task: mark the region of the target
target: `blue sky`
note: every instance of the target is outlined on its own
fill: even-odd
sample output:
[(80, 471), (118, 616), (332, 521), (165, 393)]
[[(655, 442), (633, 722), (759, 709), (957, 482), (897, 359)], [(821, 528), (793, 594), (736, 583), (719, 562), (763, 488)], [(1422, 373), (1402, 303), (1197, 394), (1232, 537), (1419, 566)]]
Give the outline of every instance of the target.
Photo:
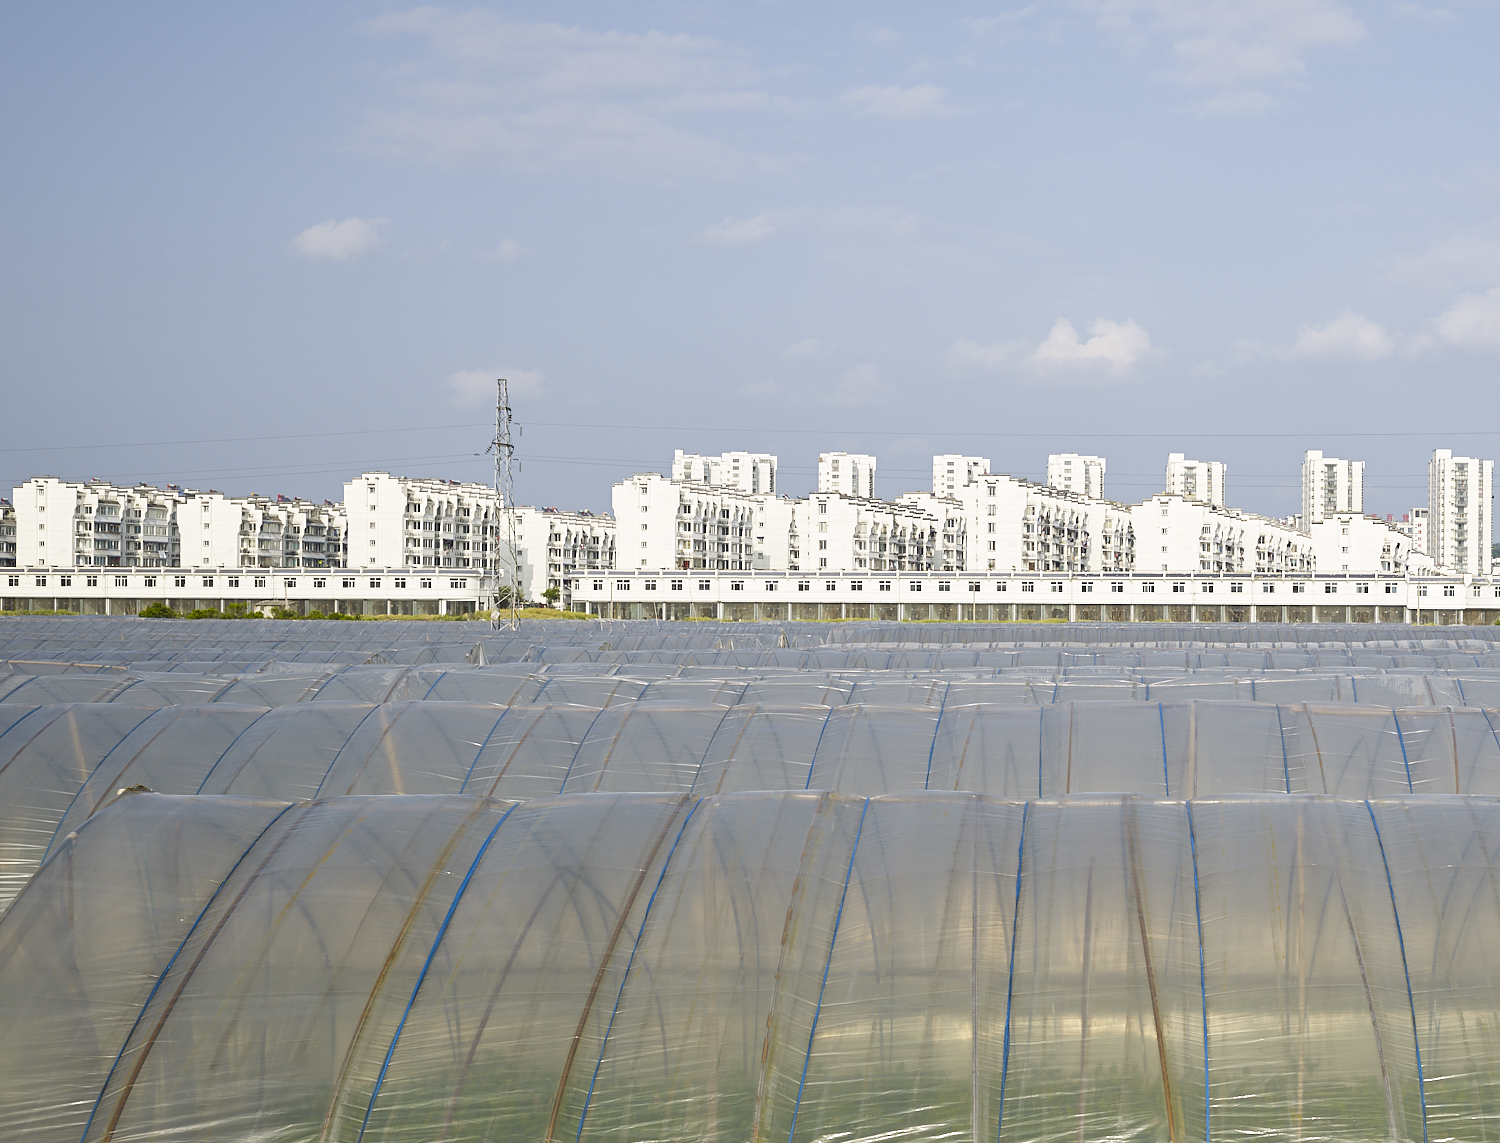
[(1231, 503), (1278, 516), (1295, 510), (1302, 450), (1367, 460), (1367, 510), (1399, 513), (1425, 500), (1425, 460), (1435, 446), (1492, 458), (1500, 448), (1500, 136), (1494, 58), (1500, 15), (1494, 2), (1340, 4), (1337, 0), (1060, 0), (1030, 4), (565, 3), (413, 8), (396, 5), (9, 5), (0, 27), (0, 370), (0, 488), (40, 472), (333, 498), (359, 468), (485, 480), (491, 378), (508, 374), (524, 430), (519, 494), (526, 502), (606, 509), (613, 480), (670, 464), (671, 450), (765, 449), (781, 456), (783, 491), (809, 488), (820, 449), (876, 452), (882, 496), (927, 485), (933, 452), (980, 452), (1000, 470), (1039, 478), (1050, 450), (1105, 454), (1111, 494), (1127, 501), (1157, 492), (1168, 451), (1228, 462)]

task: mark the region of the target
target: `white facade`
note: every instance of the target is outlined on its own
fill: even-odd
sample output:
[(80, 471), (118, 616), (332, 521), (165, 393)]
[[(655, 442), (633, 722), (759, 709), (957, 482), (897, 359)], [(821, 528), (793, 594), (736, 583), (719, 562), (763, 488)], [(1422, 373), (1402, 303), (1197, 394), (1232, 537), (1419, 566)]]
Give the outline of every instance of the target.
[(818, 480), (817, 491), (821, 493), (837, 493), (847, 496), (874, 499), (874, 481), (877, 464), (876, 458), (872, 455), (836, 452), (820, 454), (818, 465)]
[(1171, 453), (1168, 459), (1165, 477), (1165, 493), (1185, 499), (1218, 506), (1225, 505), (1224, 484), (1226, 467), (1222, 462), (1187, 460), (1182, 453)]
[[(611, 570), (615, 567), (616, 528), (613, 517), (583, 511), (573, 512), (553, 508), (519, 507), (515, 511), (517, 527), (517, 548), (522, 600), (540, 603), (548, 589), (555, 588), (560, 592), (558, 605), (568, 609), (579, 575)], [(503, 532), (499, 539), (502, 566), (510, 562), (503, 550), (506, 540)]]
[(990, 473), (992, 463), (989, 458), (956, 454), (944, 454), (933, 457), (932, 495), (942, 497), (953, 497), (961, 489), (979, 476)]
[(1395, 525), (1377, 517), (1345, 514), (1325, 516), (1309, 529), (1317, 571), (1325, 573), (1388, 574), (1424, 573), (1432, 569), (1433, 561), (1427, 554), (1414, 547), (1410, 536)]
[(1227, 574), (1259, 573), (1264, 574), (1309, 573), (1316, 569), (1312, 542), (1306, 534), (1279, 520), (1163, 493), (1130, 508), (1134, 526), (1137, 570), (1174, 574), (1214, 573)]
[(341, 567), (344, 560), (344, 525), (341, 506), (260, 496), (230, 497), (218, 492), (146, 485), (123, 487), (100, 481), (74, 482), (40, 476), (15, 489), (17, 567), (142, 567), (146, 568)]
[(619, 569), (736, 571), (788, 566), (794, 549), (792, 501), (764, 493), (754, 494), (695, 481), (675, 480), (653, 473), (643, 473), (615, 485), (611, 493), (617, 532), (615, 564)]
[(0, 567), (16, 567), (16, 528), (14, 507), (8, 499), (0, 498)]
[(1434, 450), (1429, 466), (1428, 485), (1428, 551), (1440, 569), (1457, 574), (1483, 574), (1488, 571), (1491, 559), (1492, 527), (1493, 461), (1469, 457), (1455, 457), (1449, 449)]
[(1047, 484), (1052, 487), (1081, 494), (1089, 499), (1103, 499), (1105, 495), (1104, 484), (1106, 461), (1102, 457), (1072, 453), (1049, 454), (1047, 470)]
[(964, 517), (959, 502), (915, 492), (893, 502), (821, 492), (795, 503), (797, 533), (802, 546), (802, 559), (791, 571), (925, 571), (943, 568), (944, 550), (962, 566)]
[(458, 568), (494, 572), (499, 564), (501, 524), (498, 496), (490, 486), (437, 479), (397, 477), (385, 472), (367, 472), (344, 484), (344, 507), (348, 522), (348, 567)]
[(1308, 450), (1304, 456), (1302, 468), (1302, 502), (1301, 527), (1310, 530), (1326, 518), (1334, 516), (1362, 515), (1364, 511), (1363, 492), (1364, 462), (1326, 457), (1318, 450)]
[(715, 487), (725, 487), (744, 492), (774, 494), (776, 489), (777, 456), (744, 452), (726, 452), (716, 457), (687, 453), (675, 449), (672, 473), (672, 479), (696, 481)]

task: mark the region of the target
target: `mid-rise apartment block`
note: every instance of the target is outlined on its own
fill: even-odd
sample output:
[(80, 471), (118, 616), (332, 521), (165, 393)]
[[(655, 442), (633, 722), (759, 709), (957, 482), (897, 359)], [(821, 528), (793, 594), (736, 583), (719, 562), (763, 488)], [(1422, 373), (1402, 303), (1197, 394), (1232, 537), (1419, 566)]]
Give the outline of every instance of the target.
[(1165, 491), (1168, 495), (1177, 496), (1190, 501), (1219, 506), (1224, 506), (1224, 483), (1226, 467), (1222, 462), (1186, 459), (1183, 453), (1171, 453), (1168, 459), (1165, 477)]
[(786, 567), (793, 558), (791, 501), (764, 493), (750, 493), (698, 481), (676, 480), (654, 473), (641, 473), (613, 486), (612, 496), (616, 533), (615, 556), (618, 569), (745, 571)]
[(715, 456), (684, 453), (681, 449), (674, 452), (672, 479), (695, 481), (714, 487), (725, 487), (744, 492), (774, 494), (776, 489), (777, 456), (745, 452), (728, 452)]
[(1491, 559), (1492, 525), (1493, 461), (1453, 455), (1450, 449), (1436, 449), (1429, 464), (1428, 489), (1427, 549), (1441, 571), (1459, 574), (1488, 574)]
[(1319, 451), (1309, 449), (1304, 456), (1302, 468), (1302, 527), (1308, 530), (1325, 519), (1334, 516), (1364, 515), (1363, 490), (1364, 462), (1326, 457)]
[(845, 496), (874, 499), (874, 483), (877, 461), (873, 455), (834, 452), (820, 454), (818, 464), (818, 478), (817, 491), (821, 493), (838, 493)]
[(990, 472), (992, 463), (989, 458), (956, 454), (944, 454), (933, 457), (932, 495), (942, 497), (954, 497), (960, 489), (980, 476)]
[(1431, 557), (1414, 543), (1408, 531), (1395, 523), (1372, 516), (1343, 514), (1325, 516), (1306, 531), (1310, 535), (1318, 573), (1396, 574), (1429, 571), (1434, 566)]
[(1102, 457), (1072, 453), (1050, 454), (1048, 459), (1046, 483), (1052, 487), (1080, 494), (1089, 499), (1101, 499), (1105, 498), (1104, 481), (1107, 462)]
[(0, 567), (16, 567), (16, 529), (14, 508), (8, 499), (0, 497)]
[(820, 492), (795, 503), (794, 509), (802, 556), (794, 571), (874, 571), (879, 572), (953, 570), (963, 567), (963, 517), (959, 503), (915, 493), (892, 502)]
[(1132, 507), (1138, 570), (1184, 573), (1247, 573), (1279, 574), (1314, 571), (1315, 564), (1313, 544), (1307, 535), (1293, 526), (1277, 520), (1171, 494), (1161, 494)]
[[(616, 523), (610, 516), (584, 511), (566, 511), (551, 507), (519, 507), (515, 509), (517, 561), (519, 566), (522, 599), (533, 602), (542, 600), (546, 591), (553, 588), (559, 590), (559, 605), (565, 609), (571, 605), (573, 589), (581, 576), (615, 568)], [(506, 526), (503, 518), (500, 522), (499, 557), (503, 572), (508, 564)]]
[(500, 506), (496, 492), (487, 485), (428, 478), (398, 477), (384, 471), (367, 472), (344, 484), (344, 507), (348, 522), (348, 565), (352, 568), (462, 568), (495, 572), (499, 564)]

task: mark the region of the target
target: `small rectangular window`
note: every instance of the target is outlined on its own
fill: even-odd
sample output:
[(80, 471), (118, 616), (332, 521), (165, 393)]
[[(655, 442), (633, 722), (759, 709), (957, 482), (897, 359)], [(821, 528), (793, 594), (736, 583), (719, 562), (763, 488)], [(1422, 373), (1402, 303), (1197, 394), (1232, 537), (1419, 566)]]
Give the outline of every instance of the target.
[(676, 591), (680, 591), (684, 589), (684, 581), (679, 579), (670, 581), (670, 590)]
[(1243, 583), (1239, 582), (1232, 582), (1230, 585), (1230, 589), (1231, 593), (1243, 593), (1244, 589)]
[(811, 586), (810, 581), (797, 581), (797, 590), (801, 592), (811, 591)]
[(1146, 593), (1154, 593), (1155, 587), (1154, 583), (1148, 582), (1142, 584), (1142, 591)]
[(825, 580), (824, 585), (826, 591), (835, 591), (837, 586), (837, 581), (831, 580)]
[(630, 584), (628, 580), (617, 580), (615, 584), (615, 591), (622, 592), (628, 591)]
[(419, 587), (422, 589), (431, 589), (433, 586), (433, 580), (430, 578), (422, 578), (419, 582)]
[(232, 588), (240, 588), (240, 582), (239, 577), (228, 577), (227, 582), (228, 586)]
[(254, 577), (253, 586), (259, 588), (266, 588), (267, 582), (265, 577)]
[(186, 587), (186, 576), (174, 576), (174, 587)]
[(1110, 585), (1110, 589), (1112, 593), (1123, 593), (1125, 585), (1121, 582), (1112, 582)]
[(1031, 581), (1023, 581), (1021, 584), (1021, 591), (1024, 593), (1033, 593), (1035, 590), (1035, 583)]
[(951, 591), (952, 583), (947, 581), (940, 581), (938, 585), (938, 590), (941, 592), (946, 592)]
[(863, 581), (852, 581), (849, 585), (850, 591), (862, 591), (863, 587)]
[(592, 583), (592, 590), (597, 591), (604, 591), (604, 581), (598, 580), (594, 580)]
[(878, 581), (878, 590), (883, 591), (890, 591), (892, 588), (892, 583), (889, 581)]

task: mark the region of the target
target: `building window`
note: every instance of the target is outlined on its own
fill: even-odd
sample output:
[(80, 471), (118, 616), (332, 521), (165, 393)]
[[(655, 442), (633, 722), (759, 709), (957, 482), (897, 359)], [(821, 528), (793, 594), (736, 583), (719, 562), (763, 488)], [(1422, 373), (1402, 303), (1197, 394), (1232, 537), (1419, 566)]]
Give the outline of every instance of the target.
[(1263, 593), (1275, 593), (1275, 584), (1267, 582), (1262, 585)]
[(239, 588), (240, 584), (239, 577), (228, 577), (227, 584), (230, 588)]
[(1174, 582), (1171, 586), (1173, 593), (1185, 593), (1186, 589), (1186, 585), (1184, 583)]
[[(355, 585), (355, 580), (352, 578), (343, 578), (340, 585), (344, 588), (353, 588)], [(314, 586), (318, 586), (316, 580)]]
[(1055, 593), (1061, 593), (1063, 590), (1063, 582), (1050, 582), (1050, 590)]
[(68, 587), (72, 586), (72, 577), (67, 575), (59, 576), (59, 586)]
[[(254, 577), (253, 586), (258, 588), (262, 588), (266, 587), (267, 581), (265, 577)], [(148, 585), (149, 586), (154, 586), (154, 582)]]
[(941, 581), (938, 585), (938, 590), (941, 592), (946, 592), (951, 591), (951, 582), (945, 581)]
[(430, 578), (421, 578), (419, 581), (419, 587), (422, 589), (431, 589), (433, 586), (433, 580)]
[(1021, 591), (1024, 593), (1030, 593), (1035, 591), (1035, 583), (1030, 581), (1023, 581), (1021, 584)]
[(596, 591), (604, 591), (604, 581), (598, 580), (594, 580), (592, 583), (592, 590)]
[(1243, 593), (1244, 589), (1243, 583), (1237, 582), (1232, 582), (1230, 585), (1230, 589), (1231, 593)]
[(284, 579), (284, 586), (287, 588), (294, 588), (296, 585), (296, 580), (293, 578)]
[(731, 582), (730, 586), (732, 591), (742, 591), (744, 588), (744, 581), (735, 580)]
[(683, 590), (684, 586), (684, 581), (680, 580), (670, 580), (670, 590), (677, 591)]
[(850, 591), (862, 591), (863, 587), (863, 581), (852, 581), (849, 585)]
[[(313, 580), (313, 588), (322, 588), (326, 587), (326, 578), (315, 578)], [(347, 587), (349, 581), (344, 581)]]
[(98, 577), (95, 575), (86, 576), (86, 586), (91, 587), (98, 587)]
[(1007, 582), (1001, 581), (997, 586), (997, 590), (1002, 593), (1008, 591), (1008, 586)]
[(892, 589), (892, 585), (890, 581), (878, 581), (878, 590), (883, 591), (889, 591)]
[(1123, 582), (1111, 582), (1110, 589), (1112, 593), (1123, 593), (1125, 586)]
[(629, 581), (625, 580), (617, 580), (615, 584), (615, 591), (622, 592), (628, 591), (629, 587)]
[(831, 580), (825, 580), (825, 591), (836, 591), (837, 581)]
[(919, 581), (913, 581), (908, 586), (910, 591), (919, 593), (922, 589), (922, 583)]
[[(1386, 594), (1396, 594), (1397, 585), (1394, 583), (1386, 583), (1384, 589)], [(1497, 590), (1497, 595), (1500, 595), (1500, 590)]]
[(1369, 584), (1365, 583), (1356, 584), (1355, 589), (1357, 594), (1369, 594)]
[(1300, 583), (1294, 583), (1292, 586), (1292, 593), (1305, 593), (1306, 584)]
[(214, 587), (214, 577), (206, 576), (202, 578), (202, 587)]
[(1443, 585), (1443, 595), (1446, 597), (1451, 597), (1455, 595), (1455, 587), (1451, 584)]
[(1212, 594), (1214, 591), (1214, 587), (1213, 583), (1202, 583), (1198, 586), (1200, 591), (1207, 594)]
[(1085, 581), (1080, 584), (1080, 591), (1083, 593), (1092, 593), (1094, 585), (1092, 582)]
[(766, 581), (764, 585), (764, 590), (768, 592), (774, 592), (778, 590), (778, 583), (775, 581)]
[(174, 576), (174, 587), (186, 587), (186, 576)]
[(1335, 594), (1337, 591), (1337, 584), (1330, 582), (1325, 584), (1324, 588), (1325, 594)]
[(126, 587), (128, 584), (128, 577), (124, 576), (116, 576), (114, 579), (114, 587)]
[(369, 588), (380, 588), (382, 584), (381, 578), (371, 578), (369, 581)]
[(811, 586), (810, 581), (801, 580), (797, 582), (797, 590), (801, 592), (811, 591)]
[(1155, 586), (1153, 582), (1142, 583), (1141, 588), (1144, 593), (1154, 593)]
[(20, 577), (15, 575), (8, 576), (8, 586), (13, 587), (18, 587), (20, 584)]
[(653, 592), (656, 590), (657, 584), (655, 580), (646, 580), (643, 584), (643, 589), (646, 591)]

